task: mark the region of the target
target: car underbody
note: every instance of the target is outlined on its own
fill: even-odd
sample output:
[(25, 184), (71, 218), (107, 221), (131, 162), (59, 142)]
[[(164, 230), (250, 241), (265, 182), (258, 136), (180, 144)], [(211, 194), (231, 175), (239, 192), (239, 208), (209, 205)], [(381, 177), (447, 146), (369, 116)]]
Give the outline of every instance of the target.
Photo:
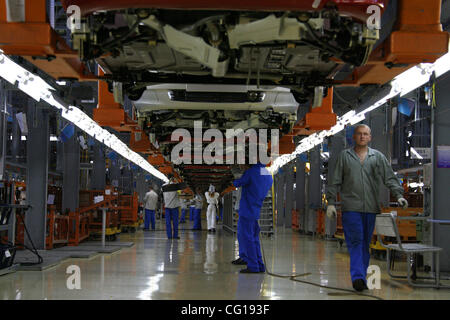
[[(72, 28), (73, 47), (79, 52), (81, 60), (87, 62), (95, 60), (102, 69), (110, 91), (114, 94), (116, 102), (123, 104), (126, 97), (131, 100), (135, 109), (139, 126), (160, 149), (165, 159), (169, 162), (174, 143), (170, 141), (172, 133), (178, 129), (184, 129), (193, 134), (195, 121), (201, 121), (204, 129), (216, 128), (225, 134), (226, 130), (239, 128), (245, 130), (250, 128), (279, 129), (280, 137), (290, 132), (297, 121), (298, 109), (303, 106), (319, 107), (335, 77), (344, 67), (348, 70), (365, 64), (379, 38), (379, 30), (369, 27), (364, 15), (366, 8), (374, 1), (369, 1), (364, 7), (359, 1), (358, 14), (340, 11), (336, 3), (321, 4), (317, 9), (300, 11), (272, 10), (185, 10), (163, 7), (137, 7), (139, 0), (127, 7), (116, 6), (110, 10), (85, 10), (79, 28)], [(226, 180), (230, 178), (228, 168)]]
[(73, 46), (78, 49), (83, 60), (96, 60), (108, 76), (112, 91), (120, 82), (123, 91), (133, 100), (138, 99), (148, 85), (163, 83), (271, 84), (275, 84), (290, 88), (300, 103), (306, 103), (314, 93), (314, 88), (330, 86), (336, 72), (346, 63), (356, 67), (364, 64), (379, 36), (378, 30), (369, 29), (365, 23), (343, 16), (334, 8), (330, 7), (321, 11), (311, 12), (246, 12), (224, 11), (191, 11), (188, 16), (183, 10), (167, 10), (139, 9), (101, 12), (87, 16), (80, 30), (73, 31)]

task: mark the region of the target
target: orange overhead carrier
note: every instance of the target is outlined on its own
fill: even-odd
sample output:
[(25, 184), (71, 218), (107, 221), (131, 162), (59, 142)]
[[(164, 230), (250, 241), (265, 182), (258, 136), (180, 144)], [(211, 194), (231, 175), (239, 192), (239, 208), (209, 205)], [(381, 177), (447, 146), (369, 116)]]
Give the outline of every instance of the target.
[[(441, 9), (441, 0), (399, 0), (397, 22), (393, 32), (371, 55), (366, 65), (355, 69), (349, 78), (342, 81), (335, 81), (335, 86), (357, 86), (365, 84), (384, 84), (416, 64), (425, 62), (431, 63), (448, 52), (449, 42), (449, 34), (443, 31), (440, 21)], [(0, 1), (0, 47), (6, 54), (22, 56), (55, 79), (70, 78), (81, 80), (96, 80), (100, 78), (86, 71), (86, 67), (79, 58), (78, 53), (70, 48), (61, 37), (56, 34), (47, 21), (45, 0), (24, 0), (25, 6), (24, 22), (8, 22), (7, 18), (6, 1)], [(134, 150), (149, 154), (148, 160), (164, 173), (174, 173), (173, 168), (152, 145), (145, 134), (141, 131), (135, 120), (130, 118), (120, 105), (116, 103), (105, 82), (99, 81), (99, 106), (94, 112), (94, 118), (100, 125), (111, 127), (118, 131), (136, 132), (141, 133), (141, 140), (131, 137), (130, 147)], [(299, 135), (308, 135), (320, 130), (330, 129), (336, 122), (336, 116), (332, 110), (332, 89), (321, 107), (312, 109), (294, 128), (291, 133), (280, 138), (280, 154), (293, 152), (294, 148), (293, 137)]]
[[(122, 132), (127, 132), (134, 131), (139, 129), (137, 122), (130, 118), (121, 105), (115, 101), (114, 96), (108, 89), (108, 85), (105, 81), (99, 80), (98, 83), (98, 107), (93, 110), (93, 119), (101, 126), (107, 126), (112, 128), (117, 131)], [(105, 75), (102, 69), (99, 66), (98, 73), (100, 77)]]
[[(383, 85), (410, 68), (420, 63), (432, 63), (449, 51), (449, 34), (443, 30), (440, 22), (441, 14), (441, 0), (399, 0), (397, 21), (393, 31), (386, 41), (373, 51), (366, 65), (356, 68), (348, 79), (341, 81), (335, 81), (335, 86), (358, 86), (366, 84), (376, 84)], [(336, 122), (336, 116), (332, 111), (332, 99), (333, 91), (330, 91), (322, 107), (313, 109), (301, 120), (297, 124), (289, 134), (280, 139), (280, 154), (289, 153), (295, 147), (291, 137), (299, 135), (309, 135), (321, 130), (329, 130)], [(326, 101), (331, 98), (331, 103)]]
[(441, 14), (441, 0), (399, 0), (397, 21), (394, 30), (386, 41), (373, 51), (366, 65), (355, 69), (350, 78), (343, 81), (337, 81), (335, 85), (358, 86), (364, 84), (384, 84), (391, 80), (408, 69), (420, 63), (433, 63), (440, 57), (448, 52), (449, 46), (449, 34), (442, 30), (442, 26), (440, 22)]
[[(98, 107), (93, 112), (93, 119), (101, 126), (105, 126), (110, 127), (119, 132), (131, 132), (129, 146), (133, 151), (150, 155), (146, 158), (150, 164), (157, 167), (159, 171), (166, 175), (172, 172), (176, 177), (180, 177), (174, 170), (171, 163), (166, 161), (160, 151), (150, 142), (149, 137), (140, 128), (136, 120), (132, 119), (123, 108), (123, 106), (115, 101), (114, 96), (108, 89), (106, 81), (98, 80)], [(98, 70), (99, 76), (105, 76), (103, 71), (100, 67)], [(136, 139), (138, 135), (141, 139)]]
[(310, 107), (309, 111), (302, 120), (301, 120), (295, 125), (290, 133), (285, 135), (280, 139), (279, 146), (279, 154), (291, 154), (295, 149), (295, 145), (293, 139), (294, 136), (305, 135), (309, 135), (318, 131), (331, 129), (337, 122), (337, 115), (333, 111), (333, 94), (334, 90), (332, 87), (328, 89), (328, 94), (323, 100), (321, 106), (316, 108)]
[(7, 55), (18, 55), (23, 57), (54, 78), (59, 79), (95, 80), (97, 77), (88, 71), (84, 63), (79, 58), (78, 52), (74, 51), (67, 45), (66, 41), (55, 32), (47, 21), (46, 8), (46, 0), (24, 0), (25, 14), (23, 22), (9, 22), (7, 12), (6, 1), (0, 1), (0, 47)]

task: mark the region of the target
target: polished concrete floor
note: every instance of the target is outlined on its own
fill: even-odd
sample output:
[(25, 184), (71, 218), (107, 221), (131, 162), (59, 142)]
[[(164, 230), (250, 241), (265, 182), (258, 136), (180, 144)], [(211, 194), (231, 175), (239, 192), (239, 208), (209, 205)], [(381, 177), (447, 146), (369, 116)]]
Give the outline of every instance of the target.
[[(89, 259), (69, 259), (46, 271), (20, 271), (0, 277), (0, 299), (122, 299), (228, 300), (279, 299), (285, 300), (332, 299), (373, 299), (372, 297), (357, 295), (350, 292), (333, 290), (265, 274), (239, 274), (240, 267), (230, 263), (237, 255), (238, 246), (236, 236), (223, 230), (219, 224), (217, 234), (209, 234), (205, 231), (191, 231), (191, 222), (180, 225), (180, 240), (167, 240), (161, 220), (158, 220), (158, 231), (145, 231), (139, 230), (133, 234), (120, 234), (120, 241), (134, 241), (135, 245), (112, 254), (105, 254)], [(327, 241), (295, 233), (290, 230), (279, 228), (272, 238), (263, 237), (262, 243), (268, 271), (280, 275), (303, 275), (296, 279), (327, 286), (351, 289), (349, 270), (349, 259), (345, 246), (341, 249), (335, 241)], [(381, 289), (365, 291), (366, 294), (389, 300), (423, 299), (428, 300), (450, 300), (450, 289), (413, 289), (404, 281), (391, 280), (386, 274), (384, 261), (372, 259), (371, 264), (381, 266)], [(68, 283), (73, 285), (73, 277), (65, 271), (72, 265), (79, 266), (81, 289), (68, 289)], [(402, 268), (401, 263), (397, 263), (395, 268)]]

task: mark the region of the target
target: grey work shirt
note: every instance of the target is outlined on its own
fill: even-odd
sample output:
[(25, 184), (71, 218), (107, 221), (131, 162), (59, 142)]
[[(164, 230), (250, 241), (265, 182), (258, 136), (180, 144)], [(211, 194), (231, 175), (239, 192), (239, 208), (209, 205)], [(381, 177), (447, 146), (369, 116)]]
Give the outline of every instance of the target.
[(349, 211), (373, 213), (381, 213), (379, 197), (379, 189), (381, 182), (386, 185), (397, 199), (403, 197), (403, 189), (393, 171), (385, 156), (380, 152), (370, 147), (362, 165), (360, 160), (353, 148), (342, 151), (339, 155), (334, 172), (328, 183), (327, 198), (328, 204), (333, 205), (336, 203), (336, 197), (339, 187), (340, 191), (342, 211)]
[(158, 195), (153, 190), (148, 192), (147, 192), (143, 200), (145, 204), (145, 209), (152, 210), (156, 210), (157, 205), (158, 201)]
[[(177, 191), (172, 191), (168, 192), (163, 192), (163, 193), (165, 208), (167, 208), (171, 209), (176, 208), (180, 206), (180, 203)], [(165, 186), (169, 184), (175, 184), (171, 182), (165, 184), (162, 186)]]

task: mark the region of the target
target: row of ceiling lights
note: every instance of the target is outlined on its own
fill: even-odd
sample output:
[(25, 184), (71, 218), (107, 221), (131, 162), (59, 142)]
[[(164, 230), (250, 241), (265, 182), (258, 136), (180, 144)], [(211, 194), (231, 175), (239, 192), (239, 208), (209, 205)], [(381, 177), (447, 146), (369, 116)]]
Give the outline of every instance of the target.
[[(68, 106), (54, 94), (55, 89), (38, 76), (31, 73), (0, 52), (0, 76), (12, 84), (18, 83), (18, 88), (37, 101), (43, 100), (61, 111), (62, 117), (71, 122), (89, 135), (115, 151), (123, 157), (129, 160), (156, 177), (167, 183), (167, 177), (155, 168), (146, 160), (130, 149), (116, 136), (101, 127), (85, 113), (75, 106)], [(376, 102), (358, 113), (353, 110), (338, 118), (337, 124), (329, 130), (325, 130), (314, 134), (302, 140), (293, 153), (277, 157), (268, 170), (275, 175), (279, 169), (302, 153), (306, 152), (323, 142), (324, 138), (332, 136), (343, 130), (346, 126), (355, 124), (365, 119), (365, 115), (383, 105), (389, 100), (398, 95), (403, 96), (429, 82), (433, 72), (437, 78), (450, 70), (450, 54), (446, 54), (432, 64), (420, 64), (404, 72), (391, 81), (389, 91)]]

